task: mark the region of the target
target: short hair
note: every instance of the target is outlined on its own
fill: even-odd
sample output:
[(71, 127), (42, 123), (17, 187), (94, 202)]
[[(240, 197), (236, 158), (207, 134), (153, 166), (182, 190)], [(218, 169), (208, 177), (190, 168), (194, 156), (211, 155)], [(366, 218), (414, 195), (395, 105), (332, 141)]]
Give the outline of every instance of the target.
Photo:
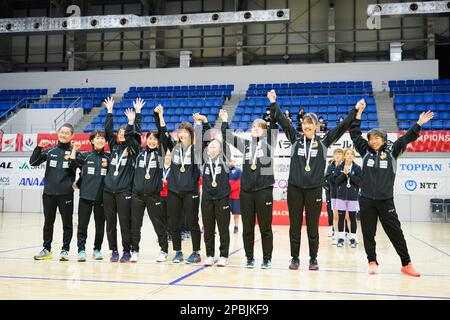
[(60, 131), (63, 127), (67, 128), (72, 132), (70, 133), (74, 134), (74, 127), (69, 123), (64, 123), (59, 129), (58, 131)]
[(156, 131), (149, 131), (146, 136), (146, 141), (149, 137), (153, 137), (156, 138), (159, 142), (159, 133)]
[(374, 128), (369, 131), (367, 135), (368, 140), (370, 140), (372, 136), (379, 137), (385, 142), (387, 141), (387, 133), (383, 130), (378, 128)]
[(318, 118), (316, 114), (311, 112), (307, 113), (303, 116), (303, 123), (306, 119), (310, 119), (313, 123), (313, 124), (317, 125), (319, 121), (318, 122)]
[(97, 137), (98, 135), (98, 137), (102, 137), (106, 139), (106, 133), (102, 131), (95, 131), (91, 133), (89, 137), (89, 141), (91, 141)]
[(333, 155), (337, 154), (338, 153), (344, 154), (344, 150), (340, 148), (338, 148), (333, 151)]
[(356, 151), (352, 148), (346, 148), (343, 153), (344, 153), (344, 156), (347, 152), (351, 152), (355, 158), (356, 156)]
[(267, 127), (267, 122), (265, 120), (261, 119), (255, 119), (252, 124), (253, 125), (251, 126), (256, 125), (263, 129), (267, 130), (268, 126)]

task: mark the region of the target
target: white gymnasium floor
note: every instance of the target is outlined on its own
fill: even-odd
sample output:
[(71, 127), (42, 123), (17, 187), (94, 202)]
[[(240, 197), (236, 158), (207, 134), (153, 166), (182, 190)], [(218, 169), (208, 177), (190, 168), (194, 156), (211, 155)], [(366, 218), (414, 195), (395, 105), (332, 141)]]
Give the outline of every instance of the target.
[[(360, 245), (357, 249), (333, 247), (325, 227), (320, 228), (319, 272), (308, 271), (308, 248), (305, 228), (302, 233), (301, 264), (299, 272), (287, 269), (290, 260), (288, 226), (274, 226), (273, 269), (261, 270), (261, 245), (257, 228), (255, 251), (257, 268), (249, 270), (244, 267), (245, 257), (242, 242), (242, 233), (231, 234), (230, 263), (226, 268), (210, 267), (206, 268), (201, 265), (173, 264), (169, 262), (159, 264), (154, 261), (159, 251), (153, 229), (147, 215), (144, 219), (141, 244), (141, 260), (136, 264), (109, 263), (106, 234), (103, 245), (104, 261), (95, 261), (91, 259), (94, 230), (93, 216), (90, 225), (87, 246), (88, 260), (83, 263), (77, 262), (76, 233), (77, 215), (74, 216), (74, 236), (71, 247), (69, 263), (57, 261), (62, 239), (61, 218), (57, 216), (55, 226), (52, 261), (34, 261), (32, 256), (41, 250), (42, 238), (43, 214), (17, 213), (0, 213), (0, 299), (208, 299), (405, 299), (450, 299), (450, 223), (402, 223), (403, 228), (414, 265), (424, 275), (420, 278), (411, 278), (400, 273), (400, 261), (380, 225), (377, 237), (378, 255), (381, 271), (381, 275), (369, 276), (361, 235), (358, 230)], [(183, 242), (185, 258), (191, 253), (191, 244), (189, 240)], [(204, 245), (202, 236), (202, 257), (204, 260)], [(173, 256), (170, 243), (169, 259)]]

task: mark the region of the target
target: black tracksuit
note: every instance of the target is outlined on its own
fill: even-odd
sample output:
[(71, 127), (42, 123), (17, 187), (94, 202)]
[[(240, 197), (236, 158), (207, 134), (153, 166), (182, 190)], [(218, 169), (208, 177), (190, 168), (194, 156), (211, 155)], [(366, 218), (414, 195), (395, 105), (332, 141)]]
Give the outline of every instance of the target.
[[(214, 257), (215, 253), (215, 232), (216, 222), (219, 231), (220, 239), (220, 256), (228, 259), (230, 240), (229, 230), (230, 218), (230, 202), (229, 197), (231, 190), (228, 173), (229, 171), (225, 154), (230, 154), (225, 151), (228, 146), (224, 138), (222, 141), (222, 152), (213, 159), (206, 155), (205, 158), (202, 173), (203, 173), (202, 196), (201, 203), (202, 213), (202, 217), (204, 228), (204, 238), (206, 249), (206, 253), (208, 257)], [(216, 174), (215, 182), (218, 184), (213, 188), (213, 174), (211, 170), (211, 164)]]
[[(154, 229), (157, 235), (159, 244), (162, 252), (168, 253), (167, 226), (167, 222), (165, 216), (165, 211), (160, 194), (162, 187), (164, 155), (167, 149), (168, 137), (166, 127), (159, 127), (158, 140), (159, 144), (157, 148), (151, 149), (147, 146), (141, 150), (136, 159), (134, 175), (133, 189), (131, 209), (131, 246), (133, 251), (139, 252), (139, 244), (141, 237), (141, 231), (143, 220), (144, 212), (146, 208)], [(148, 173), (151, 177), (146, 180), (147, 168), (149, 168)], [(133, 132), (128, 132), (127, 135), (133, 135)], [(133, 128), (128, 125), (127, 130)]]
[(69, 167), (69, 157), (71, 153), (71, 143), (64, 144), (59, 142), (57, 146), (48, 149), (43, 151), (39, 146), (35, 148), (30, 158), (30, 166), (38, 166), (46, 161), (46, 166), (44, 182), (43, 202), (44, 216), (45, 220), (43, 230), (44, 248), (51, 252), (51, 245), (53, 238), (54, 221), (55, 221), (57, 207), (61, 214), (63, 226), (63, 243), (62, 250), (69, 251), (73, 232), (72, 215), (73, 217), (73, 193), (74, 191), (72, 186), (75, 180), (75, 171)]
[(325, 189), (327, 206), (328, 222), (329, 226), (333, 226), (333, 212), (331, 204), (331, 199), (336, 197), (336, 189), (334, 184), (332, 180), (333, 173), (336, 167), (335, 161), (331, 160), (326, 168), (326, 172), (324, 178), (324, 183), (323, 188)]
[[(351, 170), (347, 176), (343, 173), (345, 162), (343, 162), (336, 167), (333, 174), (334, 176), (334, 181), (336, 192), (336, 199), (352, 201), (358, 201), (359, 187), (361, 180), (362, 171), (360, 166), (353, 162), (352, 165)], [(354, 235), (356, 232), (357, 228), (356, 211), (352, 211), (348, 210), (351, 223), (350, 229), (350, 233)], [(339, 210), (339, 219), (338, 228), (340, 233), (344, 233), (345, 215), (346, 210)], [(347, 187), (349, 181), (351, 187)]]
[[(106, 228), (109, 245), (109, 249), (113, 251), (117, 251), (117, 215), (119, 218), (120, 228), (121, 232), (123, 251), (131, 251), (131, 196), (133, 181), (135, 159), (139, 151), (139, 144), (135, 136), (125, 135), (126, 142), (118, 142), (113, 130), (113, 118), (112, 114), (107, 114), (105, 121), (105, 130), (111, 153), (110, 161), (104, 187), (103, 199), (106, 222)], [(136, 116), (136, 126), (139, 126), (141, 117), (139, 113)], [(118, 175), (115, 176), (116, 169), (118, 169)], [(128, 132), (132, 132), (131, 128)], [(120, 161), (120, 166), (118, 167)]]
[(396, 167), (396, 159), (405, 151), (408, 144), (416, 140), (419, 136), (421, 125), (415, 124), (401, 137), (393, 143), (389, 141), (384, 144), (378, 151), (373, 150), (367, 141), (361, 135), (361, 120), (355, 120), (350, 131), (350, 134), (356, 149), (362, 157), (363, 163), (362, 168), (360, 200), (361, 226), (363, 235), (364, 245), (367, 256), (369, 262), (377, 262), (376, 255), (376, 246), (375, 237), (378, 218), (400, 258), (403, 266), (406, 266), (411, 260), (408, 251), (407, 246), (396, 211), (393, 198), (393, 191), (395, 179)]
[[(309, 247), (309, 253), (311, 258), (316, 259), (319, 245), (319, 232), (318, 227), (322, 204), (322, 188), (326, 163), (327, 148), (340, 138), (346, 131), (355, 117), (356, 113), (356, 108), (352, 109), (347, 117), (336, 127), (331, 129), (324, 137), (314, 136), (315, 143), (311, 146), (311, 140), (306, 139), (306, 146), (304, 146), (304, 139), (305, 135), (298, 132), (281, 111), (277, 103), (271, 103), (271, 117), (281, 125), (292, 145), (292, 150), (288, 183), (287, 198), (290, 221), (290, 232), (291, 254), (292, 258), (298, 258), (300, 249), (301, 230), (303, 219), (303, 210), (305, 210)], [(305, 169), (306, 165), (306, 158), (311, 147), (310, 170), (308, 173)]]
[[(227, 143), (230, 143), (244, 155), (241, 183), (240, 202), (243, 227), (243, 239), (245, 251), (247, 259), (254, 259), (254, 244), (255, 234), (254, 230), (257, 217), (261, 236), (263, 255), (263, 260), (271, 260), (273, 248), (272, 216), (273, 200), (273, 187), (274, 181), (273, 158), (278, 130), (278, 128), (271, 117), (270, 125), (266, 136), (259, 138), (252, 138), (252, 140), (246, 140), (232, 134), (231, 130), (228, 130), (228, 122), (222, 122), (222, 137), (226, 137)], [(256, 154), (256, 170), (251, 169), (252, 161), (258, 145), (260, 145), (259, 151)]]
[[(173, 146), (171, 157), (172, 161), (168, 178), (168, 198), (167, 196), (169, 229), (172, 234), (173, 249), (176, 251), (181, 251), (181, 229), (183, 224), (183, 220), (186, 219), (191, 236), (193, 251), (200, 251), (201, 239), (201, 234), (198, 219), (198, 210), (195, 209), (197, 200), (199, 202), (198, 185), (200, 174), (201, 152), (201, 133), (195, 135), (195, 144), (183, 149), (181, 142)], [(181, 149), (183, 154), (185, 172), (181, 172)]]
[(94, 250), (101, 250), (104, 236), (105, 222), (105, 217), (103, 201), (103, 197), (104, 181), (107, 174), (110, 158), (110, 154), (103, 151), (94, 151), (79, 154), (75, 159), (69, 161), (69, 166), (74, 170), (81, 168), (81, 177), (79, 186), (80, 192), (80, 196), (78, 210), (78, 230), (77, 234), (78, 244), (78, 251), (84, 251), (86, 242), (89, 222), (92, 211), (94, 211), (95, 229), (95, 233)]

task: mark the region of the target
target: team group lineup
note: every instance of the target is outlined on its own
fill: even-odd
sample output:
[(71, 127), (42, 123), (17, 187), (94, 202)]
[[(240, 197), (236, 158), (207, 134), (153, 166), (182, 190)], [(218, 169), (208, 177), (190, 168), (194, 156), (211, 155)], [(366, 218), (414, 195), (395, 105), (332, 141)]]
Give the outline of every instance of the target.
[[(68, 262), (73, 230), (74, 190), (79, 189), (78, 223), (77, 234), (78, 262), (86, 261), (86, 243), (90, 217), (93, 211), (95, 226), (93, 259), (103, 259), (101, 250), (105, 228), (112, 262), (138, 262), (144, 213), (146, 208), (157, 237), (160, 250), (156, 262), (168, 261), (169, 243), (171, 239), (174, 253), (171, 263), (201, 263), (201, 230), (199, 224), (199, 207), (201, 212), (206, 253), (204, 265), (224, 267), (228, 264), (231, 213), (241, 213), (242, 232), (247, 268), (255, 268), (254, 249), (256, 219), (260, 229), (263, 257), (261, 268), (270, 270), (273, 250), (272, 215), (274, 175), (273, 161), (279, 125), (292, 144), (287, 193), (290, 226), (289, 231), (291, 258), (288, 269), (299, 270), (300, 243), (302, 222), (305, 215), (309, 250), (309, 270), (318, 270), (319, 220), (322, 207), (322, 187), (326, 190), (330, 230), (335, 236), (335, 243), (339, 248), (344, 245), (346, 224), (348, 228), (350, 247), (357, 248), (356, 227), (356, 212), (360, 212), (361, 228), (370, 274), (379, 274), (375, 237), (378, 219), (401, 260), (401, 272), (415, 278), (421, 275), (413, 266), (394, 204), (393, 193), (397, 159), (405, 150), (408, 144), (418, 138), (422, 126), (433, 118), (433, 112), (424, 112), (405, 134), (393, 143), (387, 140), (387, 134), (381, 129), (371, 129), (363, 139), (361, 128), (361, 116), (366, 106), (365, 100), (360, 100), (342, 122), (322, 136), (315, 134), (320, 125), (316, 113), (305, 113), (300, 129), (294, 127), (276, 102), (276, 93), (273, 89), (266, 95), (270, 102), (270, 118), (253, 120), (249, 140), (229, 130), (227, 110), (220, 110), (221, 137), (215, 134), (205, 115), (193, 114), (194, 125), (188, 122), (180, 122), (173, 139), (166, 126), (163, 106), (159, 105), (153, 110), (158, 131), (143, 134), (141, 110), (146, 103), (139, 97), (125, 113), (129, 123), (114, 133), (113, 97), (103, 101), (108, 111), (105, 121), (104, 131), (95, 131), (89, 136), (93, 151), (80, 153), (81, 142), (72, 143), (74, 132), (72, 125), (64, 124), (58, 131), (58, 144), (49, 148), (49, 140), (41, 140), (30, 157), (30, 165), (35, 166), (46, 163), (43, 203), (44, 218), (43, 237), (43, 248), (33, 259), (38, 260), (52, 259), (53, 231), (57, 208), (61, 215), (63, 226), (63, 244), (59, 259)], [(336, 150), (327, 168), (327, 149), (349, 130), (355, 149)], [(193, 252), (185, 259), (182, 250), (182, 230), (190, 230)], [(236, 148), (243, 156), (242, 172), (236, 167), (231, 148)], [(215, 244), (216, 224), (220, 241), (218, 262), (215, 259)], [(117, 242), (117, 220), (119, 220), (122, 244), (122, 257)], [(230, 183), (230, 177), (241, 172), (240, 183)], [(356, 151), (362, 158), (362, 166), (355, 164)], [(145, 135), (145, 143), (140, 142)], [(104, 151), (109, 144), (109, 152)]]

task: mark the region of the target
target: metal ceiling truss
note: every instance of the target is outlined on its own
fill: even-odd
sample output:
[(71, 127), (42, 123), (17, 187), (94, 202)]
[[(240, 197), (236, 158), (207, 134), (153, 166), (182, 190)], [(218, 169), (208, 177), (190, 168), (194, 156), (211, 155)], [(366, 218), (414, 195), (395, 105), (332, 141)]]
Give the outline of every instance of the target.
[(238, 24), (259, 23), (268, 23), (289, 21), (290, 17), (290, 9), (275, 9), (273, 10), (256, 10), (232, 12), (222, 12), (174, 15), (139, 16), (133, 15), (75, 16), (60, 18), (36, 17), (0, 19), (0, 34), (37, 33), (61, 33), (77, 31), (127, 31), (146, 28), (179, 28), (234, 25)]
[(380, 16), (385, 17), (390, 16), (421, 15), (437, 15), (450, 14), (450, 1), (429, 1), (425, 2), (414, 2), (392, 3), (372, 4), (368, 6), (367, 12), (368, 16)]

